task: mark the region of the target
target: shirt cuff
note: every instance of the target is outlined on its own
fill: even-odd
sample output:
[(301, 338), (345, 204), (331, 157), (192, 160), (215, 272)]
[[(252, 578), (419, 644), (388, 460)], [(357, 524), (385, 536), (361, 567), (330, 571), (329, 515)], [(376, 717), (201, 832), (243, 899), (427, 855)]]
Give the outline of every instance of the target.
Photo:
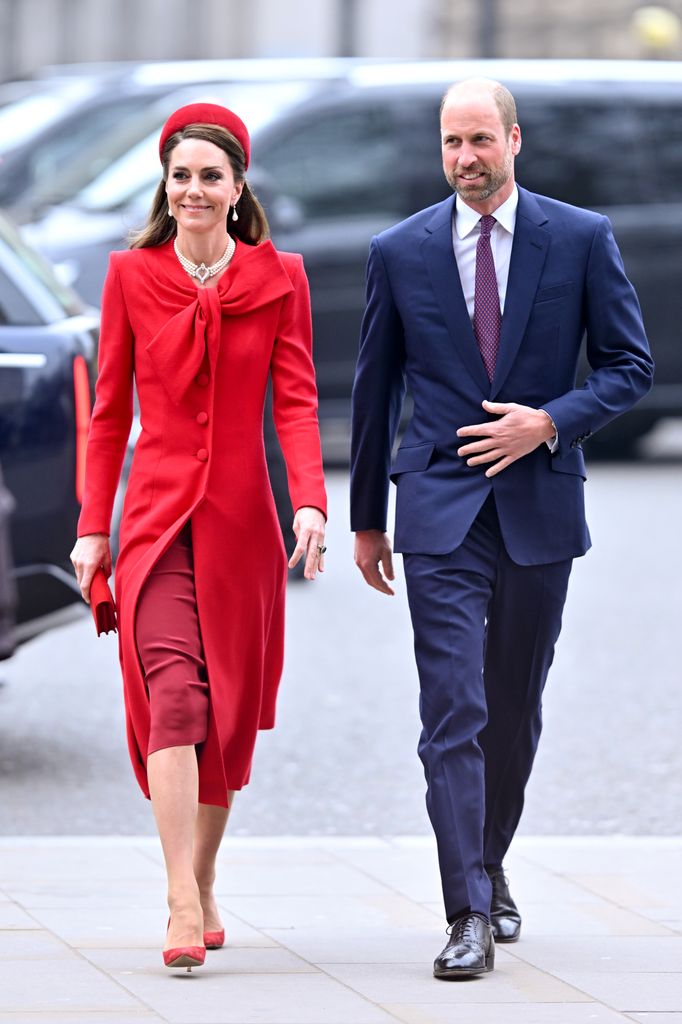
[(559, 446), (558, 432), (555, 424), (552, 418), (545, 409), (541, 409), (548, 417), (554, 430), (554, 436), (545, 442), (551, 454), (554, 454), (558, 450)]

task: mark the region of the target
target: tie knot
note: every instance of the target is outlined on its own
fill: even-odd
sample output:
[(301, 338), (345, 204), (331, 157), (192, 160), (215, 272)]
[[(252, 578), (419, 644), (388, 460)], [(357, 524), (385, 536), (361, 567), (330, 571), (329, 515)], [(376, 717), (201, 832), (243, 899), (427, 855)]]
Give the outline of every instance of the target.
[(491, 234), (492, 229), (496, 222), (494, 215), (483, 215), (480, 219), (480, 229), (481, 235), (488, 236)]

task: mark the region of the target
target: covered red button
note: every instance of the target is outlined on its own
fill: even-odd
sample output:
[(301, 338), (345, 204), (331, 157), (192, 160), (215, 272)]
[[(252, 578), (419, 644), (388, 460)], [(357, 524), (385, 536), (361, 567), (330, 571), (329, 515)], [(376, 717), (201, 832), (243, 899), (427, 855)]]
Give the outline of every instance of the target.
[(196, 378), (196, 382), (199, 386), (203, 387), (207, 386), (209, 382), (209, 378), (208, 374), (204, 373), (199, 373)]
[(206, 462), (209, 456), (208, 449), (202, 448), (197, 451), (196, 456), (197, 459), (202, 462)]
[(196, 418), (196, 422), (200, 425), (205, 425), (208, 421), (208, 412), (202, 411), (197, 414)]

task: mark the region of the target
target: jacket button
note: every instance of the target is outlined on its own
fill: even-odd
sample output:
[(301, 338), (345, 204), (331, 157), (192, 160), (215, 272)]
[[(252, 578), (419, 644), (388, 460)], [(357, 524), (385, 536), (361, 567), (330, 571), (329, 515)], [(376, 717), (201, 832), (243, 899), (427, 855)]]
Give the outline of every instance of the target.
[(202, 387), (206, 387), (209, 383), (209, 379), (208, 374), (204, 373), (199, 373), (195, 379), (198, 386)]
[(197, 414), (196, 418), (196, 422), (200, 425), (204, 425), (208, 423), (208, 418), (209, 420), (208, 414), (204, 411), (202, 411)]
[(208, 450), (204, 448), (200, 448), (196, 454), (196, 458), (201, 462), (207, 462), (209, 455)]

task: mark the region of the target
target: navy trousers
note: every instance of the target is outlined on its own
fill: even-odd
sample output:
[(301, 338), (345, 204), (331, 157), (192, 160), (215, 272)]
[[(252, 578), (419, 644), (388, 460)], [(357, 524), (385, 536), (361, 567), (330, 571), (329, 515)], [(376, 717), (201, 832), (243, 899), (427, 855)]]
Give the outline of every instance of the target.
[(540, 735), (542, 694), (560, 629), (572, 560), (534, 566), (520, 566), (511, 561), (504, 547), (492, 493), (484, 504), (462, 545), (447, 555), (403, 554), (420, 686), (420, 713), (423, 726), (419, 746), (427, 783), (427, 808), (436, 837), (447, 921), (468, 910), (489, 916), (491, 888), (487, 870), (501, 865), (520, 819), (527, 784)]

